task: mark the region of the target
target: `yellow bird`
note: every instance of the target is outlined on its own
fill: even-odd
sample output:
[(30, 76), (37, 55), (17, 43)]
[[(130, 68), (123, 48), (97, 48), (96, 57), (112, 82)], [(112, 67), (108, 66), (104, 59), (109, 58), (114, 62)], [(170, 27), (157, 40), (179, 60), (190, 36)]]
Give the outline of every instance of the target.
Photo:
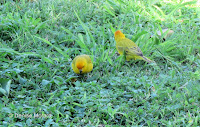
[(117, 30), (114, 35), (115, 37), (117, 51), (118, 51), (120, 55), (124, 55), (122, 54), (125, 53), (126, 59), (128, 62), (131, 59), (137, 60), (136, 59), (144, 60), (149, 63), (153, 62), (155, 61), (152, 61), (143, 55), (143, 54), (139, 47), (131, 40), (125, 37), (125, 35), (119, 30)]
[(78, 56), (77, 56), (73, 59), (72, 64), (72, 68), (75, 73), (80, 74), (87, 73), (91, 71), (92, 71), (93, 67), (93, 64), (91, 58), (90, 59), (89, 55), (80, 55)]

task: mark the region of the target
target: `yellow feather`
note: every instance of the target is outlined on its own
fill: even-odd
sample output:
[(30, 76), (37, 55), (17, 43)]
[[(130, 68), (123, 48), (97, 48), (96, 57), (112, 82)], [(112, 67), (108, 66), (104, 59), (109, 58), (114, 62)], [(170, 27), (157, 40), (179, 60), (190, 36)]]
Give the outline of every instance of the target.
[(93, 67), (93, 64), (91, 58), (87, 55), (81, 55), (77, 56), (73, 59), (72, 64), (72, 68), (75, 73), (80, 74), (87, 73), (91, 71), (92, 71)]
[(126, 56), (126, 60), (128, 61), (132, 59), (137, 60), (135, 59), (144, 60), (149, 63), (153, 62), (155, 61), (152, 61), (143, 55), (142, 51), (140, 49), (133, 41), (125, 37), (125, 35), (119, 30), (118, 29), (115, 33), (115, 34), (116, 48), (120, 55), (123, 55), (124, 52)]

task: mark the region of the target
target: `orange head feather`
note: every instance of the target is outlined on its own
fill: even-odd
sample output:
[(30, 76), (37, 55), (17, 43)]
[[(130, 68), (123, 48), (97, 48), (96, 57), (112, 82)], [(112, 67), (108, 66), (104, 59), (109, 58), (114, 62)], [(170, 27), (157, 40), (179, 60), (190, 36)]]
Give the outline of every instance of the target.
[(115, 35), (115, 39), (116, 41), (120, 39), (125, 38), (125, 35), (119, 30), (116, 31), (114, 37)]
[(80, 70), (82, 70), (86, 64), (86, 60), (82, 58), (78, 58), (80, 59), (77, 59), (76, 63), (76, 67)]

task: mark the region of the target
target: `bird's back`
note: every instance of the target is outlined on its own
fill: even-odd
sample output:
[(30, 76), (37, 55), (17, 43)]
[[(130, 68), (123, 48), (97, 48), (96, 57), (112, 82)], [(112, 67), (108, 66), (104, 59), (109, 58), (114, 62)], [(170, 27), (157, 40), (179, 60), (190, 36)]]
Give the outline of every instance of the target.
[(130, 47), (135, 46), (133, 47), (138, 47), (133, 41), (127, 38), (123, 38), (121, 39), (117, 42), (117, 46)]
[(82, 55), (82, 58), (83, 56), (86, 60), (88, 64), (87, 69), (88, 73), (89, 72), (93, 69), (93, 64), (91, 58), (90, 59), (89, 55)]

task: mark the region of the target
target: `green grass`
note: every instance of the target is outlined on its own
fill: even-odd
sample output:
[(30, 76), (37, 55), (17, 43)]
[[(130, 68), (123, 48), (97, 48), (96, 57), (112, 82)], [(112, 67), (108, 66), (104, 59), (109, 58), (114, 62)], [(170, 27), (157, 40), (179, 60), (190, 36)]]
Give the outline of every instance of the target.
[[(31, 2), (23, 0), (16, 2), (9, 0), (2, 0), (0, 8), (0, 78), (11, 80), (10, 91), (9, 95), (1, 96), (0, 101), (0, 125), (7, 126), (111, 126), (200, 126), (200, 120), (200, 42), (200, 14), (199, 3), (195, 1), (186, 2), (186, 1), (177, 2), (174, 0), (170, 2), (146, 0), (146, 2), (140, 1), (116, 0), (89, 0), (89, 3), (85, 0), (46, 0)], [(124, 61), (123, 57), (118, 56), (115, 46), (114, 33), (118, 29), (122, 30), (126, 37), (131, 39), (137, 43), (145, 55), (156, 62), (158, 66), (146, 64), (144, 61)], [(91, 56), (94, 64), (94, 68), (92, 72), (80, 78), (72, 71), (71, 66), (72, 59), (78, 54), (87, 54)], [(165, 28), (172, 29), (174, 33), (163, 41), (164, 34), (160, 36), (155, 33)], [(37, 114), (40, 116), (33, 116)]]

